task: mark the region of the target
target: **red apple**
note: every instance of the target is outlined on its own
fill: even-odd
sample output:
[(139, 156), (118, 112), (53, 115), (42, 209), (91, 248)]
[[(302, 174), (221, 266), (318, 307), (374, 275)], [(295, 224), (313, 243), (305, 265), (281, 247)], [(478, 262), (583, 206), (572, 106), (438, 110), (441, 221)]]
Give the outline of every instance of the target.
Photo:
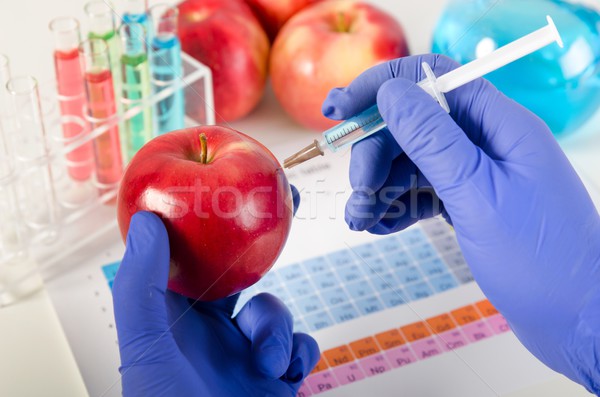
[(270, 39), (272, 42), (274, 40), (278, 32), (288, 19), (289, 19), (296, 13), (309, 4), (313, 3), (321, 0), (246, 0), (257, 16)]
[(169, 235), (171, 262), (168, 288), (192, 299), (213, 300), (234, 294), (258, 281), (271, 267), (282, 250), (290, 229), (292, 217), (292, 194), (286, 177), (275, 157), (259, 142), (239, 132), (221, 126), (204, 126), (182, 130), (159, 136), (143, 146), (130, 162), (123, 177), (118, 196), (118, 222), (124, 241), (128, 230), (131, 216), (139, 211), (151, 211), (162, 218)]
[[(179, 13), (178, 34), (184, 51), (209, 67), (213, 74), (215, 109), (218, 122), (232, 121), (246, 115), (257, 105), (263, 94), (267, 73), (269, 50), (269, 40), (249, 6), (240, 0), (186, 0), (178, 5)], [(202, 115), (203, 109), (197, 109)]]
[(270, 70), (273, 88), (277, 98), (287, 113), (299, 123), (311, 129), (322, 130), (330, 127), (337, 123), (324, 117), (321, 112), (321, 106), (331, 88), (346, 86), (363, 71), (381, 62), (408, 55), (408, 49), (403, 30), (395, 19), (383, 11), (369, 4), (349, 1), (324, 1), (308, 6), (291, 18), (279, 33), (273, 45), (270, 61)]

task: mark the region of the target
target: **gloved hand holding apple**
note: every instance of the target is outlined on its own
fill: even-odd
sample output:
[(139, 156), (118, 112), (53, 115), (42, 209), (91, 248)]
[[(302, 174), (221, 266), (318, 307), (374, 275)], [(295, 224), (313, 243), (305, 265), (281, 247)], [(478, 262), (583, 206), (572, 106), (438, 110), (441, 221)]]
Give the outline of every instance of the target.
[(139, 211), (149, 211), (159, 216), (165, 224), (170, 243), (170, 269), (168, 286), (170, 290), (196, 300), (208, 301), (230, 296), (257, 282), (272, 266), (283, 248), (291, 226), (293, 204), (292, 191), (285, 175), (277, 160), (262, 144), (239, 132), (219, 126), (202, 126), (174, 132), (157, 137), (141, 148), (131, 161), (122, 180), (118, 198), (118, 219), (122, 237), (126, 237), (132, 216)]

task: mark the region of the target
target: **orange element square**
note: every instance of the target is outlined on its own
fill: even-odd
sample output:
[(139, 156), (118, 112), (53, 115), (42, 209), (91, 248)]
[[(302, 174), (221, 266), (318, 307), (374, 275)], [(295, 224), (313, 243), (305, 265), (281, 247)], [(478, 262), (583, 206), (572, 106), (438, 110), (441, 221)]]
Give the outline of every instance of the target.
[(443, 314), (438, 316), (430, 318), (426, 320), (428, 324), (433, 330), (434, 333), (442, 333), (449, 330), (454, 329), (456, 326), (454, 322), (449, 314)]
[(352, 353), (347, 345), (344, 345), (328, 350), (323, 353), (330, 367), (334, 367), (354, 361), (354, 357), (353, 357)]
[(404, 344), (405, 341), (401, 334), (399, 330), (394, 329), (389, 331), (383, 332), (376, 335), (375, 336), (381, 347), (385, 350), (393, 348)]
[(380, 350), (374, 338), (372, 337), (367, 337), (350, 343), (350, 347), (355, 356), (359, 359), (365, 357), (366, 357), (379, 352)]
[(421, 339), (425, 338), (431, 335), (431, 333), (427, 326), (424, 322), (416, 322), (411, 324), (404, 326), (400, 328), (406, 339), (410, 342)]
[(328, 366), (322, 354), (318, 362), (314, 368), (311, 372), (312, 373), (316, 373), (327, 369), (328, 367)]
[(452, 316), (456, 322), (460, 325), (464, 325), (478, 320), (481, 318), (475, 307), (470, 305), (451, 311)]
[(476, 305), (480, 312), (484, 317), (490, 317), (499, 313), (497, 309), (488, 301), (490, 300), (482, 300), (484, 301), (477, 302)]

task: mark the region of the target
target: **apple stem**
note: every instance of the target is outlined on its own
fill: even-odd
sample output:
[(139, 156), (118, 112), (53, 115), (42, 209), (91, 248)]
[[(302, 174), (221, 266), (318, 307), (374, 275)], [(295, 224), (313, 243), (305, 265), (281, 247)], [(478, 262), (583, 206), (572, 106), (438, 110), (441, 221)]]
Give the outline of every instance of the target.
[(200, 162), (204, 164), (208, 163), (207, 162), (207, 140), (206, 135), (203, 133), (199, 135), (201, 154)]
[(341, 11), (337, 13), (336, 26), (336, 31), (342, 33), (348, 33), (350, 29), (346, 13), (342, 11)]

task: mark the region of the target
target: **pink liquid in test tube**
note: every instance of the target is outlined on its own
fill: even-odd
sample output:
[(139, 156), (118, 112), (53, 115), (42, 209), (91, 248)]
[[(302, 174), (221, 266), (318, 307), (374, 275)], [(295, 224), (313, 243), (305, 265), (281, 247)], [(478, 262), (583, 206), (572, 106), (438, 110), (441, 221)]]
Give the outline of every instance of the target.
[(123, 170), (123, 164), (119, 134), (119, 127), (116, 119), (117, 109), (107, 44), (102, 39), (89, 39), (80, 44), (79, 50), (82, 57), (82, 68), (84, 76), (88, 115), (94, 137), (93, 143), (96, 172), (96, 181), (101, 195), (116, 189), (121, 178)]
[[(83, 75), (81, 69), (80, 57), (78, 47), (80, 39), (79, 24), (75, 18), (56, 18), (50, 24), (50, 28), (55, 36), (55, 43), (54, 60), (61, 117), (62, 130), (65, 144), (69, 144), (76, 138), (89, 133), (89, 126), (84, 117), (85, 97)], [(89, 179), (93, 171), (93, 157), (92, 142), (86, 142), (66, 154), (68, 172), (72, 179), (78, 181), (85, 181)]]
[[(94, 141), (94, 152), (96, 163), (96, 172), (98, 184), (102, 187), (106, 186), (107, 188), (114, 187), (119, 181), (122, 175), (123, 169), (119, 136), (119, 128), (117, 123), (99, 136)], [(107, 69), (97, 73), (87, 72), (85, 76), (86, 85), (89, 99), (88, 106), (89, 116), (93, 119), (92, 128), (98, 128), (105, 124), (102, 120), (115, 115), (116, 111), (116, 106), (112, 76), (109, 70)]]

